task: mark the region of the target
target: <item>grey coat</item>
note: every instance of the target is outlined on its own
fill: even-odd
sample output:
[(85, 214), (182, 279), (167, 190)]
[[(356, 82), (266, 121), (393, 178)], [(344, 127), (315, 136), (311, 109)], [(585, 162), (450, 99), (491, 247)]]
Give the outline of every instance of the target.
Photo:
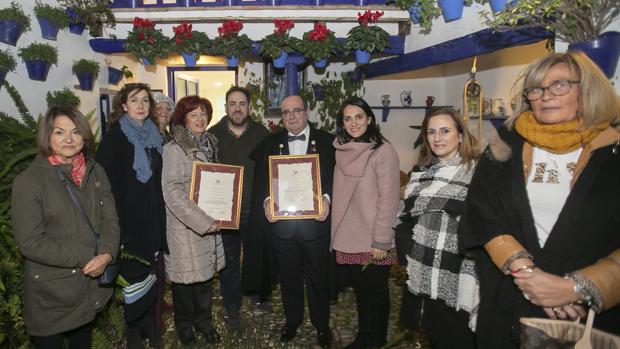
[[(70, 198), (68, 193), (52, 166), (45, 157), (39, 155), (28, 168), (15, 179), (12, 189), (12, 220), (14, 233), (18, 247), (25, 260), (24, 281), (24, 303), (23, 316), (28, 333), (33, 336), (47, 336), (64, 332), (81, 326), (93, 320), (97, 311), (103, 307), (112, 294), (112, 288), (99, 288), (96, 280), (82, 274), (80, 269), (95, 255), (95, 239), (93, 233)], [(118, 251), (120, 233), (114, 200), (106, 174), (102, 167), (87, 157), (85, 173), (80, 188), (72, 188), (92, 222), (101, 235), (99, 253), (110, 253), (115, 259)], [(70, 182), (71, 174), (69, 165), (60, 165), (65, 176)]]
[[(221, 237), (218, 233), (206, 233), (215, 220), (189, 199), (193, 161), (208, 162), (205, 155), (192, 141), (183, 127), (176, 126), (174, 140), (165, 145), (163, 155), (162, 185), (167, 215), (167, 237), (169, 253), (165, 255), (166, 275), (171, 282), (185, 284), (207, 281), (213, 277), (217, 271), (222, 270), (225, 264), (224, 253)], [(217, 139), (212, 135), (207, 133), (212, 144), (216, 147)], [(218, 149), (213, 149), (216, 154)]]

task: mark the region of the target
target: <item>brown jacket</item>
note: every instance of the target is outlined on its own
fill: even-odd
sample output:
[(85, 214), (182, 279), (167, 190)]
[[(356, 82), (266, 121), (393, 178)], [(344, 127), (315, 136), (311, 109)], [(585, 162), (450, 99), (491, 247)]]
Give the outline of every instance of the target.
[[(74, 204), (51, 164), (40, 154), (28, 168), (15, 179), (12, 190), (12, 222), (17, 245), (25, 260), (24, 281), (24, 305), (23, 316), (29, 334), (35, 336), (47, 336), (67, 331), (83, 325), (93, 320), (96, 312), (102, 308), (112, 294), (112, 288), (99, 288), (96, 280), (82, 274), (80, 270), (95, 254), (95, 238), (87, 223)], [(101, 235), (99, 253), (109, 253), (116, 259), (120, 234), (114, 201), (105, 171), (92, 158), (87, 158), (85, 174), (80, 188), (73, 188), (93, 224)], [(66, 178), (71, 178), (70, 166), (60, 165)]]

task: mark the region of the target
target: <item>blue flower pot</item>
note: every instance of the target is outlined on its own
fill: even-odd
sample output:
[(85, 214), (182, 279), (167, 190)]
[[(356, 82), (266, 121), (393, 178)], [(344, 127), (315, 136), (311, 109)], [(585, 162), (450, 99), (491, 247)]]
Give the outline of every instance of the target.
[(37, 19), (40, 25), (41, 33), (43, 38), (49, 40), (56, 40), (59, 29), (56, 25), (46, 19), (41, 17), (37, 17)]
[(196, 53), (191, 53), (182, 52), (182, 56), (187, 67), (192, 67), (196, 66), (197, 58), (198, 58)]
[(445, 22), (448, 22), (459, 19), (461, 18), (464, 6), (464, 0), (438, 0), (438, 3), (442, 11), (442, 15)]
[(227, 63), (228, 67), (232, 67), (234, 68), (238, 67), (239, 61), (239, 57), (235, 56), (231, 56), (233, 57), (227, 57)]
[(143, 65), (147, 66), (151, 65), (155, 64), (154, 63), (150, 61), (150, 59), (143, 57), (141, 58), (140, 59)]
[(356, 58), (356, 62), (359, 64), (363, 65), (364, 64), (368, 64), (370, 59), (371, 53), (367, 51), (361, 50), (359, 50), (359, 49), (355, 51)]
[(10, 45), (15, 46), (19, 38), (22, 33), (22, 26), (19, 22), (11, 20), (0, 20), (0, 42), (2, 42)]
[(506, 0), (490, 0), (489, 2), (493, 13), (497, 13), (502, 11), (508, 3), (510, 1)]
[(76, 12), (71, 9), (66, 9), (66, 11), (65, 11), (68, 15), (70, 19), (69, 30), (69, 32), (79, 35), (81, 35), (85, 29), (85, 25), (82, 23), (80, 18), (77, 14)]
[(282, 50), (281, 53), (280, 57), (276, 58), (273, 59), (273, 66), (276, 68), (284, 68), (288, 57), (288, 53), (284, 50)]
[(111, 67), (108, 67), (108, 83), (114, 85), (118, 84), (122, 79), (123, 75), (122, 70)]
[(8, 71), (6, 70), (0, 69), (0, 90), (6, 78), (6, 76), (8, 73)]
[(320, 59), (322, 60), (317, 60), (313, 62), (313, 66), (316, 68), (325, 68), (327, 64), (327, 59)]
[(45, 81), (50, 67), (50, 65), (48, 62), (40, 60), (34, 60), (30, 61), (24, 61), (27, 69), (28, 75), (31, 80)]
[(579, 50), (583, 52), (593, 61), (598, 65), (608, 78), (613, 78), (620, 56), (620, 32), (610, 31), (602, 34), (596, 39), (579, 43), (575, 43), (568, 46), (569, 50)]
[(420, 21), (420, 8), (417, 2), (409, 8), (408, 11), (410, 15), (411, 20), (414, 24), (418, 24)]
[(79, 83), (80, 89), (86, 91), (91, 91), (93, 88), (93, 86), (95, 78), (93, 74), (89, 73), (78, 73), (76, 75), (78, 79)]

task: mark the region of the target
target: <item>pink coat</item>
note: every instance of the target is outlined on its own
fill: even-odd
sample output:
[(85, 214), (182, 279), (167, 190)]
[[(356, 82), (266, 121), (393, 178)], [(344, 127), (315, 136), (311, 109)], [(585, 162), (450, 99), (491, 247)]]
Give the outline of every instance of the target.
[(394, 232), (392, 228), (398, 211), (400, 178), (399, 173), (399, 162), (396, 152), (390, 143), (385, 142), (377, 149), (371, 149), (373, 143), (361, 143), (351, 142), (341, 145), (335, 139), (334, 144), (336, 151), (336, 163), (333, 182), (332, 205), (331, 247), (339, 252), (351, 253), (370, 252), (372, 247), (388, 250), (394, 247)]

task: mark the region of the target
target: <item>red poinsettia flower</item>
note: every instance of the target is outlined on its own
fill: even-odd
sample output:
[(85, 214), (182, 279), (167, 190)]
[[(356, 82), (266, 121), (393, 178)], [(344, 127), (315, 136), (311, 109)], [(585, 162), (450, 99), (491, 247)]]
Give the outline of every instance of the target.
[(331, 32), (324, 23), (315, 23), (314, 25), (314, 29), (308, 33), (308, 38), (311, 41), (324, 41), (329, 33)]
[(274, 19), (274, 24), (276, 28), (274, 30), (274, 34), (278, 34), (282, 35), (288, 33), (288, 31), (294, 27), (294, 22), (291, 20), (284, 20)]
[(371, 10), (367, 10), (362, 14), (358, 12), (358, 21), (361, 25), (366, 26), (370, 23), (374, 23), (378, 22), (379, 18), (385, 13), (382, 11), (375, 11), (374, 14)]
[(232, 20), (227, 20), (222, 23), (222, 26), (218, 28), (218, 31), (219, 35), (224, 37), (235, 36), (243, 29), (243, 23), (242, 21)]

